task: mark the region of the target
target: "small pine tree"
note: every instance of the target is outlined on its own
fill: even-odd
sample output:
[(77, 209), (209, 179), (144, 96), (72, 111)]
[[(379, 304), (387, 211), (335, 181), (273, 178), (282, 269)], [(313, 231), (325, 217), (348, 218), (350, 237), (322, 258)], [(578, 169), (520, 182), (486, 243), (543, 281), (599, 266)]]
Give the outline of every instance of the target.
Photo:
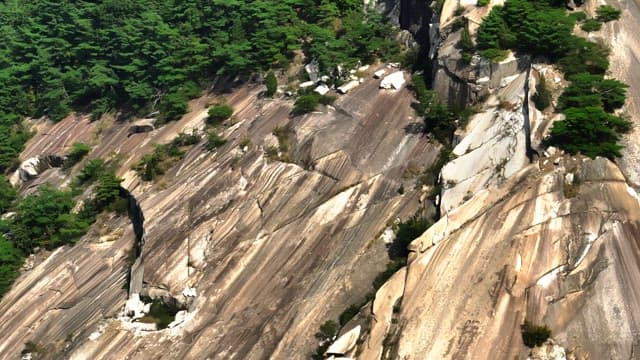
[(267, 90), (266, 94), (269, 98), (274, 96), (277, 90), (277, 80), (275, 75), (273, 71), (269, 71), (265, 79), (265, 84), (267, 88)]
[(532, 95), (532, 100), (533, 100), (536, 108), (541, 111), (545, 109), (550, 105), (551, 101), (551, 93), (549, 89), (546, 84), (546, 80), (544, 76), (541, 76), (539, 82), (536, 86), (536, 94)]

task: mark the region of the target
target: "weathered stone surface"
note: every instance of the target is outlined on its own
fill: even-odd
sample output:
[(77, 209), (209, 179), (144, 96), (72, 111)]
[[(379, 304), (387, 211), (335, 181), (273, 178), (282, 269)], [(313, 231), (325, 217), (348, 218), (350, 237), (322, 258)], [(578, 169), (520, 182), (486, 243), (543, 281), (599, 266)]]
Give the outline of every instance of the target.
[(360, 326), (356, 326), (338, 338), (327, 350), (326, 354), (339, 355), (348, 355), (355, 346), (357, 341), (360, 334), (361, 328)]
[(384, 347), (385, 338), (392, 324), (393, 313), (400, 307), (396, 307), (401, 299), (404, 290), (406, 273), (406, 268), (402, 268), (393, 275), (376, 293), (373, 305), (371, 327), (367, 341), (363, 346), (359, 359), (366, 360), (370, 359), (375, 360), (381, 359)]
[[(634, 257), (640, 250), (637, 232), (640, 227), (640, 205), (636, 193), (627, 186), (619, 169), (610, 161), (600, 158), (594, 160), (566, 156), (562, 166), (539, 170), (537, 164), (529, 166), (499, 186), (483, 193), (443, 218), (411, 245), (415, 253), (410, 257), (397, 328), (398, 333), (395, 354), (400, 358), (477, 359), (503, 359), (526, 358), (529, 350), (521, 343), (520, 326), (526, 319), (549, 326), (557, 343), (564, 348), (574, 350), (583, 358), (627, 358), (637, 343), (640, 323), (635, 315), (640, 309), (639, 290), (630, 284), (640, 280), (640, 271)], [(575, 197), (565, 198), (565, 174), (577, 173), (578, 183)], [(442, 234), (436, 242), (435, 234)]]
[[(618, 79), (629, 85), (627, 92), (628, 96), (623, 111), (628, 114), (634, 125), (630, 133), (624, 136), (622, 142), (625, 147), (622, 151), (624, 156), (618, 161), (629, 181), (636, 189), (640, 189), (640, 141), (640, 125), (640, 99), (637, 95), (640, 91), (640, 75), (636, 69), (640, 68), (640, 3), (636, 1), (625, 1), (613, 0), (606, 3), (622, 10), (621, 19), (605, 23), (601, 31), (597, 34), (589, 34), (595, 40), (602, 39), (611, 49), (609, 73), (611, 77)], [(585, 10), (592, 16), (596, 15), (595, 11), (601, 3), (594, 1), (586, 1)]]
[[(10, 334), (0, 344), (3, 357), (15, 358), (29, 339), (53, 348), (52, 355), (81, 359), (120, 358), (307, 358), (316, 345), (313, 336), (320, 323), (337, 316), (352, 298), (364, 298), (375, 275), (385, 267), (386, 246), (379, 236), (391, 219), (412, 215), (419, 206), (419, 191), (408, 188), (403, 195), (397, 194), (402, 174), (410, 162), (422, 168), (434, 162), (438, 148), (419, 134), (407, 134), (403, 128), (413, 120), (412, 97), (406, 88), (395, 92), (380, 92), (376, 80), (370, 79), (337, 100), (333, 110), (292, 119), (288, 117), (292, 100), (259, 100), (260, 86), (240, 89), (226, 99), (236, 110), (237, 123), (223, 131), (228, 143), (211, 154), (196, 146), (156, 184), (141, 182), (130, 167), (153, 148), (153, 143), (169, 142), (177, 133), (203, 127), (210, 98), (191, 102), (191, 112), (178, 122), (167, 124), (153, 132), (127, 137), (128, 127), (118, 123), (98, 125), (67, 119), (48, 129), (50, 136), (34, 138), (27, 146), (26, 153), (44, 153), (57, 146), (56, 133), (72, 134), (78, 129), (97, 134), (99, 140), (91, 155), (106, 158), (120, 152), (118, 175), (125, 179), (123, 184), (138, 200), (145, 216), (143, 291), (162, 289), (177, 299), (186, 287), (196, 289), (187, 313), (173, 328), (151, 332), (117, 317), (125, 308), (126, 291), (122, 289), (129, 267), (126, 261), (134, 243), (130, 224), (122, 218), (123, 236), (115, 241), (97, 243), (89, 234), (76, 247), (59, 249), (46, 261), (24, 274), (0, 304), (0, 332)], [(288, 127), (292, 164), (265, 159), (261, 148), (264, 140), (276, 127)], [(252, 142), (245, 151), (236, 151), (241, 140), (248, 138)], [(65, 343), (68, 333), (74, 333), (73, 342)]]

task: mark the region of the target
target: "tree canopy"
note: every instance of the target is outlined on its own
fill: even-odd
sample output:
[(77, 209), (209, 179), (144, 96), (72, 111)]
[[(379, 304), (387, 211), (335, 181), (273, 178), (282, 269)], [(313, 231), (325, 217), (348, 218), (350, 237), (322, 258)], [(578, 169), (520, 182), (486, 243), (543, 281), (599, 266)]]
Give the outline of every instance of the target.
[(211, 0), (116, 0), (96, 1), (8, 0), (0, 4), (0, 81), (3, 85), (0, 91), (0, 173), (16, 166), (16, 159), (29, 135), (20, 124), (24, 116), (39, 117), (44, 115), (58, 121), (74, 110), (91, 112), (95, 118), (108, 111), (119, 110), (125, 114), (145, 115), (158, 110), (161, 122), (177, 118), (187, 111), (187, 100), (196, 96), (216, 78), (228, 79), (247, 78), (253, 73), (286, 66), (297, 50), (306, 50), (309, 59), (316, 58), (323, 70), (329, 70), (337, 64), (349, 65), (387, 54), (397, 45), (391, 38), (391, 28), (379, 14), (363, 12), (361, 0), (253, 0), (243, 1)]

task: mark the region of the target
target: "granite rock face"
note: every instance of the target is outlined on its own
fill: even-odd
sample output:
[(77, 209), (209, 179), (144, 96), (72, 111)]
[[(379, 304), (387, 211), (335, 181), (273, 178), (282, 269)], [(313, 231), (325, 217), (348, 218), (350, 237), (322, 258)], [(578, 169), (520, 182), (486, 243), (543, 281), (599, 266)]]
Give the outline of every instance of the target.
[[(0, 358), (16, 358), (29, 340), (45, 350), (45, 357), (82, 359), (163, 358), (307, 358), (317, 344), (313, 336), (318, 326), (330, 316), (337, 317), (345, 304), (364, 297), (375, 274), (383, 269), (386, 258), (385, 242), (378, 237), (392, 220), (408, 217), (426, 205), (419, 202), (420, 193), (411, 187), (399, 193), (406, 167), (427, 167), (435, 160), (439, 149), (424, 136), (405, 132), (404, 128), (415, 120), (410, 104), (412, 97), (407, 89), (390, 92), (378, 89), (378, 80), (369, 79), (330, 107), (305, 117), (290, 118), (291, 100), (259, 100), (260, 87), (239, 89), (226, 99), (236, 109), (235, 120), (222, 131), (228, 143), (214, 152), (207, 152), (199, 143), (156, 184), (142, 182), (130, 168), (142, 155), (151, 151), (154, 143), (168, 142), (178, 133), (203, 128), (208, 98), (192, 102), (191, 112), (179, 121), (148, 132), (130, 134), (128, 123), (67, 119), (36, 135), (28, 144), (23, 156), (61, 152), (78, 137), (94, 134), (95, 145), (88, 158), (118, 156), (123, 185), (138, 202), (144, 214), (143, 278), (141, 294), (185, 301), (191, 306), (171, 328), (160, 331), (121, 319), (127, 302), (126, 282), (135, 236), (128, 218), (113, 219), (110, 227), (117, 236), (90, 232), (73, 248), (62, 248), (21, 276), (0, 304), (0, 332), (8, 335), (0, 342)], [(270, 156), (264, 144), (276, 127), (282, 128), (288, 147), (279, 149), (284, 162)], [(44, 178), (55, 168), (38, 175)], [(112, 241), (99, 241), (107, 235)]]
[(560, 165), (545, 163), (545, 159), (524, 169), (497, 187), (486, 190), (445, 216), (413, 243), (403, 290), (394, 296), (402, 298), (397, 323), (386, 333), (394, 336), (384, 349), (401, 358), (476, 359), (502, 359), (527, 358), (528, 350), (522, 343), (520, 328), (525, 319), (549, 327), (556, 342), (579, 358), (626, 358), (635, 351), (640, 325), (636, 315), (640, 308), (638, 288), (632, 285), (639, 280), (640, 274), (636, 256), (639, 252), (640, 205), (637, 194), (626, 182), (618, 167), (607, 159), (560, 157)]

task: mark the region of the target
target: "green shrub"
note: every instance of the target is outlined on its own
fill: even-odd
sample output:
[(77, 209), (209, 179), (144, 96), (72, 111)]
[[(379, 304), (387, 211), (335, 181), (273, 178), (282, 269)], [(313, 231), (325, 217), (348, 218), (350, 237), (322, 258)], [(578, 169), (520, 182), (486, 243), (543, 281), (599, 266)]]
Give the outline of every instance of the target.
[(13, 282), (19, 275), (19, 270), (22, 265), (23, 259), (23, 255), (15, 248), (11, 242), (7, 240), (4, 236), (0, 234), (0, 297), (10, 289)]
[(94, 200), (99, 210), (104, 209), (122, 214), (126, 213), (127, 209), (126, 199), (121, 197), (121, 187), (120, 185), (123, 180), (115, 175), (113, 172), (109, 172), (102, 175), (99, 179), (98, 185), (96, 187)]
[(619, 19), (621, 15), (621, 11), (620, 10), (609, 5), (602, 5), (598, 7), (596, 11), (597, 15), (597, 20), (603, 22), (607, 22), (617, 20)]
[(201, 137), (194, 131), (190, 134), (182, 133), (182, 132), (178, 134), (177, 135), (173, 140), (172, 138), (171, 144), (172, 146), (183, 147), (190, 146), (198, 144), (201, 139)]
[[(457, 45), (458, 45), (459, 50), (460, 49), (463, 56), (467, 54), (470, 59), (471, 52), (472, 54), (475, 49), (474, 45), (473, 43), (467, 26), (466, 26), (462, 28), (460, 40)], [(470, 61), (466, 61), (467, 63)]]
[(67, 169), (79, 162), (90, 152), (91, 148), (89, 145), (82, 143), (77, 142), (72, 145), (71, 149), (68, 154), (64, 165)]
[(328, 320), (320, 326), (319, 331), (314, 336), (319, 340), (330, 340), (334, 338), (338, 333), (339, 329), (339, 325), (334, 321)]
[(488, 5), (490, 2), (490, 0), (478, 0), (477, 2), (477, 6), (479, 7), (483, 7)]
[(582, 23), (581, 28), (583, 31), (588, 32), (592, 32), (601, 30), (602, 24), (600, 21), (594, 19), (587, 19)]
[(319, 104), (326, 105), (331, 105), (334, 103), (337, 98), (336, 96), (330, 95), (318, 95), (318, 100)]
[(374, 279), (372, 283), (373, 289), (377, 290), (384, 285), (384, 283), (396, 273), (401, 268), (406, 265), (406, 260), (399, 259), (397, 260), (393, 260), (388, 262), (384, 271), (378, 274)]
[(575, 12), (571, 12), (569, 16), (573, 18), (576, 22), (580, 22), (585, 20), (587, 19), (587, 15), (585, 12), (581, 11), (573, 11)]
[(319, 97), (316, 95), (302, 95), (296, 99), (293, 110), (291, 111), (292, 115), (297, 116), (301, 115), (315, 111), (319, 103)]
[(80, 184), (90, 183), (98, 179), (101, 175), (106, 169), (106, 165), (103, 159), (96, 158), (88, 161), (78, 175), (77, 179)]
[(560, 147), (570, 153), (574, 154), (579, 152), (590, 157), (603, 156), (611, 159), (621, 156), (620, 151), (622, 147), (617, 143), (622, 133), (628, 132), (631, 128), (631, 124), (628, 120), (612, 115), (608, 114), (600, 107), (591, 106), (582, 108), (569, 108), (564, 111), (565, 115), (565, 120), (555, 122), (550, 132), (550, 137), (548, 141), (551, 144)]
[(180, 93), (169, 93), (163, 97), (160, 103), (159, 108), (161, 114), (160, 123), (176, 120), (186, 113), (188, 109), (187, 98), (184, 94)]
[(212, 151), (223, 145), (228, 141), (216, 133), (212, 131), (207, 134), (207, 141), (205, 145), (205, 149), (209, 151)]
[(525, 345), (531, 348), (544, 344), (551, 335), (551, 331), (548, 327), (544, 326), (539, 326), (531, 324), (529, 321), (525, 320), (524, 324), (521, 327), (522, 338)]
[(602, 106), (606, 112), (611, 112), (623, 106), (625, 102), (627, 85), (615, 79), (605, 79), (600, 75), (594, 75), (587, 73), (581, 73), (570, 76), (571, 83), (564, 91), (559, 100), (558, 107), (562, 108), (598, 106)]
[(412, 217), (403, 222), (400, 223), (395, 226), (395, 236), (394, 240), (389, 247), (389, 255), (391, 259), (406, 259), (409, 254), (408, 247), (410, 243), (421, 235), (432, 225), (432, 221), (428, 219), (416, 216), (412, 216)]
[(184, 154), (184, 152), (177, 147), (170, 144), (165, 144), (163, 145), (155, 145), (154, 150), (151, 154), (145, 154), (142, 158), (134, 167), (134, 168), (142, 179), (146, 181), (153, 181), (159, 176), (164, 174), (176, 162), (181, 159)]
[(532, 101), (533, 99), (535, 105), (538, 110), (542, 111), (548, 107), (551, 103), (551, 93), (547, 86), (545, 77), (542, 74), (538, 83), (536, 86), (536, 93), (532, 97)]
[(343, 326), (356, 316), (359, 312), (361, 307), (355, 304), (352, 304), (347, 308), (340, 314), (339, 319), (340, 326)]
[(600, 43), (595, 43), (580, 37), (573, 36), (568, 49), (564, 54), (557, 62), (557, 63), (566, 76), (584, 72), (595, 74), (604, 74), (609, 66), (608, 56), (610, 51), (606, 46)]
[(222, 122), (230, 118), (233, 114), (234, 110), (231, 106), (222, 104), (212, 106), (208, 111), (207, 123), (214, 125)]
[(269, 71), (265, 79), (265, 84), (267, 88), (266, 95), (266, 96), (271, 97), (276, 94), (277, 88), (277, 79), (273, 71)]
[(491, 49), (480, 50), (479, 53), (481, 56), (494, 62), (499, 62), (504, 60), (508, 57), (509, 53), (509, 51), (495, 48), (489, 48)]
[(4, 175), (0, 174), (0, 214), (7, 212), (8, 210), (12, 208), (14, 203), (17, 198), (18, 194), (16, 190), (7, 180)]
[(16, 247), (26, 254), (30, 253), (34, 247), (41, 246), (51, 249), (61, 245), (73, 243), (86, 232), (89, 224), (83, 221), (77, 216), (71, 212), (75, 204), (71, 193), (56, 190), (49, 186), (41, 186), (36, 193), (25, 197), (16, 208), (16, 216), (11, 226), (12, 241)]

